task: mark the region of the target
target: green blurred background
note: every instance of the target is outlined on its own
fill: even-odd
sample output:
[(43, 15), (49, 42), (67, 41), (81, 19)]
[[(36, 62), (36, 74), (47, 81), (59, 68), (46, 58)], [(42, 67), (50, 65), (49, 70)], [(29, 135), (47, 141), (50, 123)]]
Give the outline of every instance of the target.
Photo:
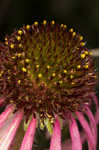
[[(49, 21), (53, 20), (53, 18), (56, 22), (61, 23), (67, 24), (69, 28), (73, 27), (77, 32), (81, 33), (84, 37), (87, 47), (91, 49), (98, 48), (99, 48), (99, 0), (50, 0), (0, 0), (0, 41), (4, 41), (4, 37), (6, 34), (10, 34), (12, 33), (14, 29), (16, 29), (20, 27), (24, 24), (31, 24), (35, 21), (39, 21), (40, 22), (44, 20), (45, 19)], [(42, 150), (47, 147), (43, 145), (45, 141), (44, 140), (42, 131), (38, 131), (40, 132), (37, 132), (37, 136), (40, 138), (39, 143), (39, 148), (33, 148), (36, 150)], [(99, 57), (95, 58), (96, 65), (96, 69), (99, 70)], [(99, 88), (97, 83), (97, 93), (99, 93), (98, 90)], [(41, 137), (40, 135), (41, 132)]]

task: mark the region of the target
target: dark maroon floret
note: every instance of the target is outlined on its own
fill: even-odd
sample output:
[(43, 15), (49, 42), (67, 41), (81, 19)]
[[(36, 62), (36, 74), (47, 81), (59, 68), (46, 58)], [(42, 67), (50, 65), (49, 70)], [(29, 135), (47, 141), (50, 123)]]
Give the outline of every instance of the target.
[(28, 25), (24, 26), (10, 35), (5, 37), (5, 44), (0, 43), (0, 94), (5, 100), (5, 106), (11, 103), (16, 106), (16, 111), (19, 109), (23, 109), (27, 120), (31, 114), (38, 116), (42, 119), (48, 118), (53, 119), (55, 114), (63, 118), (70, 112), (74, 112), (83, 108), (84, 103), (90, 103), (90, 98), (88, 97), (89, 93), (93, 92), (96, 78), (93, 62), (89, 50), (85, 48), (85, 44), (83, 41), (83, 37), (75, 32), (74, 32), (72, 28), (69, 31), (65, 25), (61, 24), (61, 25), (57, 24), (53, 21), (50, 23), (48, 23), (44, 20), (42, 24), (38, 24), (38, 22), (34, 22), (33, 26)]

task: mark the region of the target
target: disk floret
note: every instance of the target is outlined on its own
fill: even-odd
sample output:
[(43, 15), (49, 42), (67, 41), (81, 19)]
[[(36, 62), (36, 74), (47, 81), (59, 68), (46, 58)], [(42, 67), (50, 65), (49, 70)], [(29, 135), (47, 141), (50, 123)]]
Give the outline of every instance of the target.
[(53, 121), (55, 114), (64, 118), (67, 112), (74, 112), (81, 109), (85, 103), (90, 103), (90, 99), (88, 96), (89, 93), (93, 91), (96, 76), (95, 75), (94, 67), (90, 51), (85, 47), (85, 43), (83, 41), (83, 37), (75, 32), (72, 27), (69, 31), (66, 25), (60, 24), (62, 25), (56, 24), (55, 25), (55, 21), (51, 21), (51, 23), (47, 23), (46, 19), (40, 25), (37, 21), (32, 25), (28, 25), (24, 26), (10, 35), (5, 37), (5, 44), (0, 44), (0, 93), (5, 99), (5, 105), (10, 103), (15, 104), (16, 110), (20, 109), (24, 110), (24, 113), (27, 119), (32, 115), (36, 116), (43, 120), (47, 118)]

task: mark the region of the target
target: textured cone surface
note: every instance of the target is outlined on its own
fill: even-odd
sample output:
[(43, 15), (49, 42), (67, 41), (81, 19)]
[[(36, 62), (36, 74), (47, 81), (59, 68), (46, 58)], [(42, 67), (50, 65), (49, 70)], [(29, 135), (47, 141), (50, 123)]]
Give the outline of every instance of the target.
[(48, 23), (45, 21), (39, 25), (38, 22), (34, 22), (34, 24), (30, 26), (31, 25), (24, 26), (9, 36), (7, 35), (5, 38), (5, 44), (0, 44), (0, 93), (5, 99), (5, 105), (12, 103), (16, 105), (16, 110), (23, 109), (27, 120), (32, 113), (34, 116), (38, 115), (41, 119), (48, 118), (54, 118), (54, 115), (57, 114), (63, 118), (67, 112), (74, 112), (81, 109), (84, 103), (89, 102), (88, 94), (93, 91), (94, 86), (95, 82), (95, 75), (93, 62), (89, 52), (87, 48), (85, 48), (85, 44), (81, 35), (75, 33), (72, 28), (68, 31), (66, 25), (60, 24), (62, 25), (55, 24), (55, 22)]

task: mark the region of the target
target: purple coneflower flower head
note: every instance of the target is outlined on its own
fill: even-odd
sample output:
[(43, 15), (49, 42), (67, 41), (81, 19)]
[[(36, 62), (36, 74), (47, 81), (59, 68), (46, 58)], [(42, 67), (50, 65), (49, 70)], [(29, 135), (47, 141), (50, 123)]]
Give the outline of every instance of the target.
[[(91, 109), (93, 102), (96, 104), (96, 109), (98, 108), (98, 104), (97, 99), (94, 92), (94, 88), (96, 81), (96, 76), (95, 72), (94, 65), (90, 51), (86, 48), (81, 35), (74, 32), (72, 28), (68, 30), (66, 25), (60, 24), (55, 24), (55, 20), (48, 24), (45, 19), (43, 23), (39, 24), (35, 21), (33, 25), (28, 25), (24, 26), (10, 35), (5, 37), (5, 43), (0, 43), (0, 109), (2, 106), (6, 109), (0, 114), (0, 150), (7, 150), (10, 148), (21, 122), (24, 121), (27, 126), (26, 131), (20, 146), (20, 150), (32, 150), (32, 147), (36, 130), (39, 126), (41, 129), (46, 128), (50, 134), (51, 140), (49, 150), (62, 150), (61, 130), (66, 124), (69, 128), (69, 132), (71, 139), (71, 144), (64, 147), (68, 150), (72, 144), (72, 150), (82, 150), (82, 145), (85, 139), (88, 143), (89, 150), (96, 150), (97, 134), (96, 125), (96, 121), (92, 112)], [(80, 129), (78, 124), (78, 120), (85, 134), (85, 138), (83, 140), (80, 133)], [(87, 115), (88, 121), (86, 118)]]

